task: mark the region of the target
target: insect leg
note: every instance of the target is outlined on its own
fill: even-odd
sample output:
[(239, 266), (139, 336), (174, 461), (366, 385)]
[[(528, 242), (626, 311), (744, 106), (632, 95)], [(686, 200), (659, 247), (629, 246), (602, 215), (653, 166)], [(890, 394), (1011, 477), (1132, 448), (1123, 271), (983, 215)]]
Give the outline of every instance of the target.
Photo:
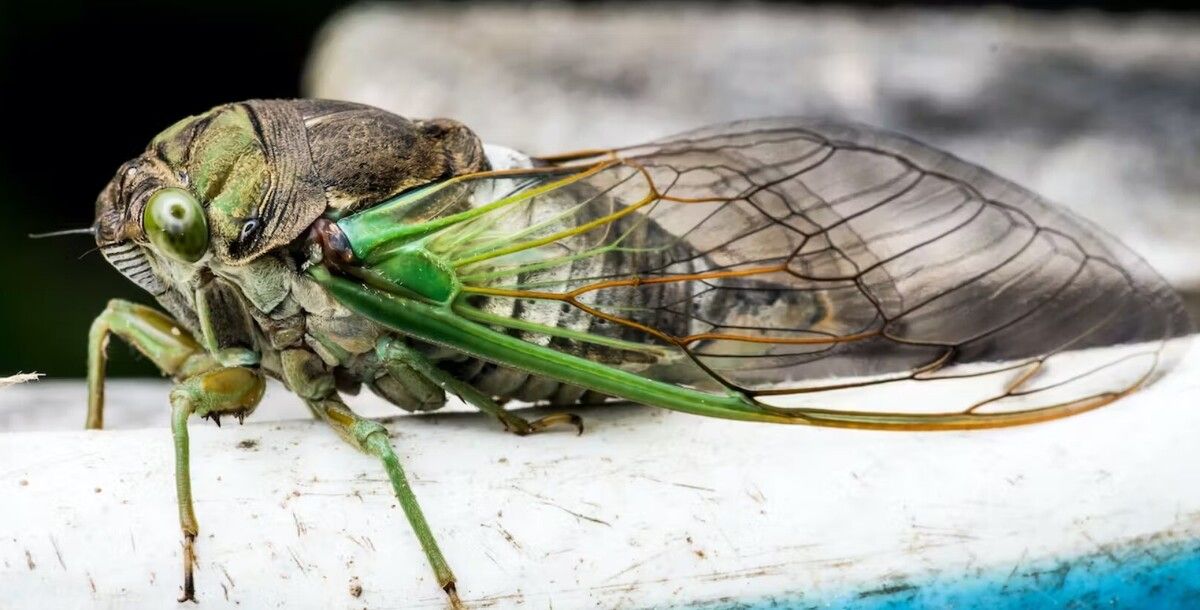
[(455, 608), (461, 607), (455, 586), (455, 578), (432, 533), (400, 463), (390, 444), (386, 428), (382, 424), (356, 415), (337, 395), (332, 372), (314, 353), (302, 349), (291, 349), (280, 353), (284, 382), (304, 400), (311, 410), (323, 419), (347, 442), (360, 450), (381, 460), (403, 511), (420, 543), (440, 587), (446, 592)]
[(306, 399), (312, 409), (320, 413), (341, 437), (360, 450), (381, 460), (402, 509), (420, 543), (439, 585), (447, 594), (453, 607), (460, 608), (461, 604), (456, 591), (456, 579), (439, 547), (409, 483), (401, 464), (390, 443), (386, 428), (377, 422), (363, 418), (354, 413), (335, 394), (323, 399)]
[(163, 373), (176, 377), (187, 377), (218, 366), (184, 327), (168, 316), (152, 308), (122, 300), (112, 300), (101, 314), (94, 320), (89, 333), (88, 356), (88, 412), (85, 427), (89, 429), (103, 428), (104, 384), (106, 352), (110, 334), (114, 334), (123, 339), (154, 363)]
[(382, 362), (387, 363), (393, 362), (400, 363), (424, 376), (438, 385), (447, 392), (456, 395), (469, 404), (494, 417), (509, 431), (522, 436), (541, 431), (556, 425), (567, 424), (575, 427), (580, 435), (583, 430), (583, 421), (578, 415), (567, 413), (556, 413), (531, 422), (503, 408), (500, 404), (471, 385), (455, 377), (438, 367), (422, 354), (400, 341), (386, 337), (381, 339), (377, 345), (377, 351)]
[(199, 530), (193, 508), (190, 478), (188, 419), (191, 415), (219, 418), (223, 414), (233, 415), (240, 418), (253, 410), (263, 395), (265, 384), (262, 374), (254, 369), (243, 367), (231, 367), (212, 370), (195, 375), (174, 387), (170, 395), (175, 452), (176, 486), (180, 523), (184, 538), (184, 577), (183, 594), (179, 601), (195, 601), (193, 571), (195, 562), (194, 543)]

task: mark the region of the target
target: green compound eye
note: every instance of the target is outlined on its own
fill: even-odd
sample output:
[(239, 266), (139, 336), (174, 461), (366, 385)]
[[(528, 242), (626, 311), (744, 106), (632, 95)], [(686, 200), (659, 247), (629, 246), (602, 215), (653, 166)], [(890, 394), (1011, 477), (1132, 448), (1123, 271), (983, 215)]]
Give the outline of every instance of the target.
[(143, 216), (143, 226), (148, 239), (159, 251), (182, 262), (194, 263), (206, 253), (209, 238), (207, 223), (203, 210), (198, 201), (186, 191), (178, 188), (165, 188), (151, 195)]

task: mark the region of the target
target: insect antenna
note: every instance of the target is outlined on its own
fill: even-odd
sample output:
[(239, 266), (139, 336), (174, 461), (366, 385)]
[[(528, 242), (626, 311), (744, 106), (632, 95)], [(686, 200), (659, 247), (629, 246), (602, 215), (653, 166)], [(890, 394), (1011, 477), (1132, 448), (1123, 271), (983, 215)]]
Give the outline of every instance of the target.
[(32, 234), (27, 235), (31, 239), (38, 239), (63, 236), (68, 235), (85, 234), (94, 236), (96, 232), (96, 228), (93, 225), (88, 227), (71, 229), (59, 230), (49, 232)]

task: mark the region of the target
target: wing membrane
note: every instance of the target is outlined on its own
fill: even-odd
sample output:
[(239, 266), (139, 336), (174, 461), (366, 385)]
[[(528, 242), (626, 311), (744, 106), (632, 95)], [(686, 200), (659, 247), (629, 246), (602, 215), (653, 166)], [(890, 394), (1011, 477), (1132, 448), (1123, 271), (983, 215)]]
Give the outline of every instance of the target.
[(813, 408), (845, 389), (904, 383), (961, 389), (930, 394), (938, 403), (901, 408), (886, 394), (868, 406), (849, 399), (852, 412), (969, 414), (1059, 409), (1063, 414), (1112, 399), (1148, 380), (1170, 365), (1177, 341), (1193, 328), (1176, 293), (1141, 259), (1101, 230), (994, 174), (918, 142), (862, 127), (790, 119), (738, 123), (702, 130), (647, 145), (550, 159), (542, 170), (471, 177), (476, 214), (433, 235), (427, 247), (451, 262), (464, 285), (459, 312), (529, 341), (701, 390), (734, 389), (774, 406)]

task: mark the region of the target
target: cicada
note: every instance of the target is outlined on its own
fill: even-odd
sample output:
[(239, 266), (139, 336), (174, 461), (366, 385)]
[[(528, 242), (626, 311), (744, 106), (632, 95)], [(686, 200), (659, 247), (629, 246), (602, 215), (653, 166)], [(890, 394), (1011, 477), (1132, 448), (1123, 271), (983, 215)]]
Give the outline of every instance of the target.
[[(1105, 232), (988, 171), (910, 139), (862, 126), (801, 119), (756, 120), (715, 126), (641, 145), (538, 157), (484, 144), (468, 127), (451, 120), (409, 120), (371, 107), (333, 100), (235, 102), (178, 122), (155, 137), (143, 154), (123, 165), (98, 197), (93, 235), (103, 255), (118, 271), (154, 296), (165, 312), (118, 299), (95, 320), (89, 336), (89, 429), (102, 427), (105, 350), (110, 334), (127, 341), (177, 382), (170, 394), (179, 510), (185, 548), (183, 599), (195, 599), (192, 573), (197, 525), (189, 479), (188, 419), (245, 418), (262, 398), (266, 376), (279, 380), (351, 445), (378, 458), (442, 588), (457, 605), (456, 581), (415, 498), (382, 424), (352, 413), (340, 397), (364, 386), (410, 412), (437, 409), (453, 394), (519, 435), (560, 426), (582, 430), (580, 417), (564, 412), (530, 421), (504, 407), (508, 400), (562, 406), (618, 400), (731, 420), (890, 430), (946, 430), (1009, 426), (1053, 419), (1105, 405), (1166, 371), (1192, 325), (1179, 297), (1145, 262)], [(936, 402), (899, 408), (900, 399), (854, 404), (860, 388), (903, 383), (932, 386), (968, 379), (972, 391), (917, 393)]]

